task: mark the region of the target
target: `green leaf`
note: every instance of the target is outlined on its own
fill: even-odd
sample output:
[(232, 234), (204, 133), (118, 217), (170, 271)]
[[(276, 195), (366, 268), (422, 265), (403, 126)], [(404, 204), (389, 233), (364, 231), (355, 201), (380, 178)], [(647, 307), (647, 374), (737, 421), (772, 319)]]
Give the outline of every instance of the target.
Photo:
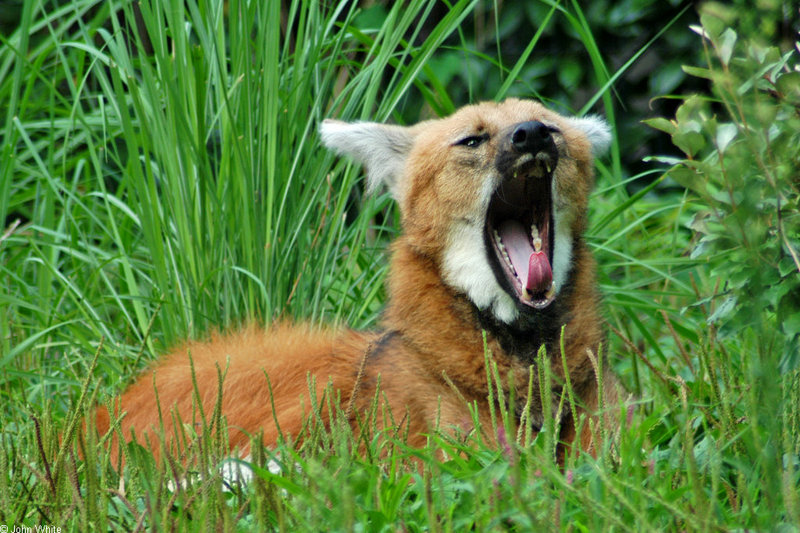
[(792, 71), (779, 76), (776, 81), (776, 87), (779, 93), (789, 101), (789, 103), (796, 105), (800, 102), (800, 72), (796, 71)]
[(718, 54), (723, 65), (727, 66), (729, 63), (732, 56), (737, 38), (736, 34), (731, 28), (727, 28), (723, 32), (716, 45)]
[(781, 322), (781, 327), (783, 331), (786, 335), (792, 336), (796, 336), (800, 331), (800, 312), (795, 312), (785, 317)]
[[(726, 28), (724, 21), (712, 14), (706, 12), (701, 15), (700, 19), (703, 29), (708, 37), (714, 42)], [(696, 28), (691, 28), (696, 31)]]
[(641, 121), (645, 124), (655, 129), (662, 131), (671, 135), (677, 131), (677, 127), (674, 122), (664, 118), (660, 117), (655, 117), (657, 118), (648, 119)]
[(705, 211), (700, 211), (695, 214), (687, 225), (691, 229), (696, 232), (705, 234), (709, 233), (707, 220), (709, 216), (709, 212)]
[(696, 171), (685, 166), (681, 165), (682, 166), (677, 166), (670, 170), (669, 176), (679, 184), (684, 187), (695, 192), (704, 192), (704, 185)]
[(724, 123), (726, 124), (721, 124), (717, 127), (716, 136), (716, 146), (720, 153), (724, 153), (724, 152), (732, 140), (736, 137), (738, 130), (737, 125), (730, 123)]
[(788, 256), (782, 258), (778, 265), (779, 272), (782, 277), (788, 276), (790, 274), (800, 274), (800, 270), (792, 257)]
[(695, 67), (686, 65), (682, 65), (682, 70), (688, 74), (693, 76), (702, 78), (707, 79), (714, 79), (714, 74), (712, 70), (705, 68)]
[(693, 248), (689, 258), (693, 259), (697, 259), (707, 255), (713, 250), (713, 246), (715, 239), (703, 239)]
[[(700, 124), (697, 120), (698, 115), (705, 109), (706, 105), (702, 97), (696, 95), (692, 95), (683, 102), (676, 111), (676, 121), (679, 129), (691, 129), (694, 131), (702, 131)], [(685, 125), (690, 121), (694, 123), (690, 126)]]
[(703, 135), (695, 131), (689, 131), (679, 131), (672, 135), (672, 139), (674, 144), (690, 157), (694, 157), (705, 145), (705, 139)]
[(710, 325), (717, 324), (729, 316), (734, 310), (736, 308), (737, 300), (736, 296), (731, 295), (725, 298), (716, 308), (712, 314), (706, 321)]

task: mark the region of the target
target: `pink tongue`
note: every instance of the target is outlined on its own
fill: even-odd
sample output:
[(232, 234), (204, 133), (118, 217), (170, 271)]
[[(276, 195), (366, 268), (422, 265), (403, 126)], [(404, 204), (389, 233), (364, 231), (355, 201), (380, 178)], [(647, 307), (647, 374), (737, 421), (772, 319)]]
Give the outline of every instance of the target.
[(524, 288), (533, 294), (545, 292), (552, 283), (552, 269), (545, 251), (534, 251), (527, 229), (520, 223), (514, 220), (505, 220), (498, 229), (499, 234), (519, 279), (524, 282)]
[(529, 268), (526, 287), (528, 291), (535, 294), (547, 291), (552, 283), (552, 270), (549, 261), (545, 252), (541, 251), (534, 252), (530, 255), (529, 262)]

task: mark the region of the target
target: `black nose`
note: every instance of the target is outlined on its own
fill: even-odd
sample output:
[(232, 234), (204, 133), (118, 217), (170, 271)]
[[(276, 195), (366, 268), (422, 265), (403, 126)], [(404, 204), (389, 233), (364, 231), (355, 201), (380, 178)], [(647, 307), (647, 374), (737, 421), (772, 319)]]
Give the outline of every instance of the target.
[(553, 144), (550, 127), (538, 121), (528, 121), (519, 124), (515, 127), (511, 135), (511, 144), (514, 149), (519, 152), (526, 152), (535, 154), (550, 147)]

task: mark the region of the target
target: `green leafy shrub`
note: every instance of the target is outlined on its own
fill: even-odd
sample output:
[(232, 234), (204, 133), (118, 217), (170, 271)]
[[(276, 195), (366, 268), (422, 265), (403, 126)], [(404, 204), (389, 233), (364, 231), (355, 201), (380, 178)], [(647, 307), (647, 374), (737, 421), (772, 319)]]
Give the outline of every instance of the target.
[[(798, 521), (797, 484), (800, 455), (800, 269), (800, 52), (800, 43), (781, 48), (766, 45), (762, 26), (770, 26), (741, 6), (706, 5), (701, 11), (701, 25), (691, 27), (702, 39), (707, 64), (703, 68), (684, 66), (685, 72), (708, 82), (708, 92), (686, 97), (672, 120), (654, 119), (647, 123), (669, 134), (684, 158), (660, 158), (671, 165), (668, 176), (687, 190), (685, 205), (693, 238), (686, 254), (695, 262), (697, 301), (683, 310), (686, 316), (704, 316), (706, 321), (698, 324), (696, 341), (684, 336), (678, 346), (686, 361), (677, 378), (672, 378), (684, 408), (674, 410), (675, 427), (685, 426), (683, 441), (689, 478), (705, 479), (726, 492), (732, 520), (746, 526), (772, 527)], [(670, 449), (682, 439), (676, 435), (670, 437)]]
[(800, 49), (782, 53), (777, 47), (764, 46), (754, 39), (743, 39), (721, 19), (709, 12), (702, 16), (702, 27), (692, 27), (703, 36), (708, 62), (708, 68), (685, 67), (686, 72), (711, 81), (711, 96), (697, 95), (687, 98), (672, 121), (661, 119), (650, 121), (651, 125), (670, 134), (674, 143), (687, 156), (670, 171), (671, 177), (694, 194), (700, 205), (689, 225), (696, 235), (691, 256), (709, 262), (709, 275), (719, 283), (714, 297), (716, 308), (707, 321), (724, 336), (752, 333), (754, 346), (760, 354), (779, 354), (778, 363), (782, 373), (797, 368), (800, 331), (800, 145)]

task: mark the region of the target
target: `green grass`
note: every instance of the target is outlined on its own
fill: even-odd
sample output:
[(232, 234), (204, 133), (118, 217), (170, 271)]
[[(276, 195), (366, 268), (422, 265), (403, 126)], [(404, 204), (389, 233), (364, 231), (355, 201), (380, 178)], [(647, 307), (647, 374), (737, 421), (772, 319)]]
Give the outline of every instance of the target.
[[(526, 445), (509, 429), (509, 446), (499, 451), (434, 435), (429, 450), (410, 450), (397, 435), (354, 435), (338, 426), (329, 433), (312, 424), (303, 447), (279, 446), (282, 475), (259, 469), (256, 483), (225, 492), (214, 469), (185, 490), (168, 491), (167, 482), (185, 475), (180, 465), (156, 464), (145, 451), (134, 446), (121, 491), (119, 475), (90, 433), (68, 431), (87, 408), (116, 391), (175, 341), (250, 321), (266, 323), (281, 317), (365, 327), (375, 326), (383, 302), (387, 244), (396, 233), (396, 217), (388, 195), (362, 196), (361, 171), (320, 148), (315, 131), (323, 117), (404, 121), (409, 116), (445, 114), (468, 96), (450, 94), (429, 61), (445, 46), (486, 63), (503, 82), (497, 94), (469, 94), (470, 100), (532, 94), (514, 80), (523, 63), (534, 61), (539, 32), (528, 36), (522, 59), (511, 65), (475, 52), (461, 30), (476, 1), (453, 2), (446, 15), (434, 18), (434, 2), (421, 0), (363, 12), (352, 3), (278, 2), (130, 2), (75, 1), (56, 8), (33, 0), (24, 3), (20, 26), (0, 47), (0, 99), (7, 107), (0, 137), (0, 282), (0, 525), (58, 525), (69, 530), (199, 529), (360, 530), (622, 530), (707, 531), (739, 529), (798, 531), (800, 522), (800, 373), (782, 370), (767, 357), (758, 328), (723, 334), (714, 319), (723, 289), (702, 257), (691, 257), (693, 233), (686, 229), (707, 201), (678, 188), (660, 168), (650, 171), (651, 185), (634, 194), (622, 172), (617, 141), (599, 167), (588, 238), (598, 259), (609, 325), (609, 352), (616, 371), (636, 397), (617, 439), (604, 442), (598, 457), (570, 456), (562, 469), (554, 463), (545, 437)], [(583, 44), (600, 90), (589, 99), (614, 123), (616, 106), (610, 82), (618, 77), (601, 54), (578, 2), (548, 3), (550, 21), (563, 20)], [(225, 458), (214, 438), (215, 446), (196, 449), (199, 465), (213, 465)]]

